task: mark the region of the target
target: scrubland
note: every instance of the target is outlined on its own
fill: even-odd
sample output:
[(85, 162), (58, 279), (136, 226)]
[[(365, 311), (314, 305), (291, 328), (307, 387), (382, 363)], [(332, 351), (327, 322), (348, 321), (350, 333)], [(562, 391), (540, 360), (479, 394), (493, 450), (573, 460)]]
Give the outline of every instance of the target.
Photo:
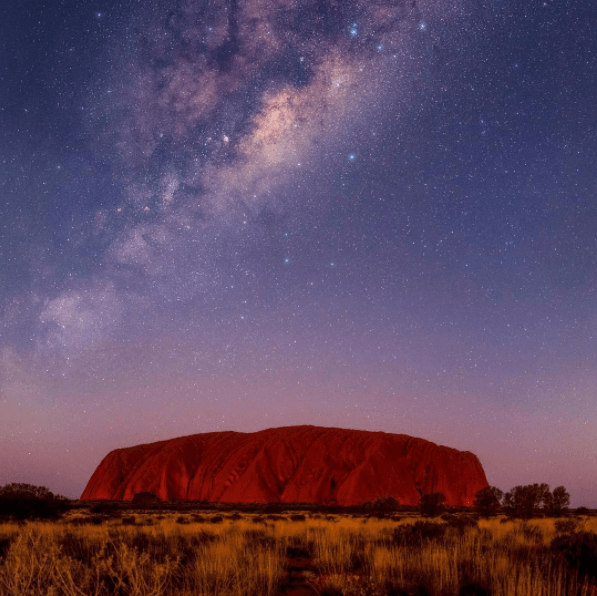
[(274, 515), (194, 513), (140, 512), (125, 516), (99, 516), (76, 511), (55, 522), (0, 523), (0, 596), (129, 596), (273, 596), (292, 591), (287, 572), (289, 555), (301, 553), (312, 561), (313, 569), (306, 578), (314, 593), (324, 596), (473, 596), (597, 596), (597, 560), (594, 574), (591, 567), (593, 539), (597, 533), (597, 517), (568, 518), (568, 527), (555, 519), (511, 520), (501, 517), (477, 520), (466, 513), (431, 519), (396, 515), (384, 518), (308, 513), (304, 515), (278, 514)]

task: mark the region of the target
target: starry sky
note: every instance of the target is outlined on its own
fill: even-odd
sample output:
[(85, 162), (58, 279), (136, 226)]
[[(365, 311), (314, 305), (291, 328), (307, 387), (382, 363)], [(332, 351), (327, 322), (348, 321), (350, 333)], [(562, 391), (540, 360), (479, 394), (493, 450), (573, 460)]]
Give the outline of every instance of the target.
[(0, 483), (29, 482), (76, 499), (99, 462), (112, 449), (194, 433), (221, 430), (253, 431), (276, 426), (310, 424), (409, 434), (478, 454), (490, 483), (504, 489), (535, 482), (567, 486), (573, 505), (597, 506), (597, 63), (596, 8), (590, 0), (33, 0), (3, 3), (0, 12)]

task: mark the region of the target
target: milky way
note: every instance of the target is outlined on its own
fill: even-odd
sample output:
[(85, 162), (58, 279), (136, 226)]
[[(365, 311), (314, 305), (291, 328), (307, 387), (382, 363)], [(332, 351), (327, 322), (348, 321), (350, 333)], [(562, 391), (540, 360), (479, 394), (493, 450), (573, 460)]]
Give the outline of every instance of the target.
[[(409, 3), (298, 3), (294, 2), (198, 3), (190, 2), (140, 9), (132, 15), (124, 33), (105, 49), (110, 65), (87, 99), (92, 146), (111, 167), (123, 198), (109, 209), (95, 210), (87, 234), (110, 239), (90, 268), (32, 306), (38, 314), (36, 341), (44, 356), (47, 349), (69, 356), (118, 329), (124, 319), (173, 301), (185, 304), (203, 294), (225, 291), (232, 281), (221, 271), (261, 239), (263, 213), (300, 216), (309, 206), (312, 185), (326, 184), (325, 175), (341, 161), (356, 159), (355, 146), (367, 146), (381, 118), (392, 111), (397, 119), (407, 116), (413, 85), (428, 76), (434, 48), (443, 41), (427, 34), (428, 27), (470, 14), (465, 5), (444, 6)], [(314, 210), (325, 208), (321, 195)], [(302, 185), (308, 189), (303, 193), (292, 192)], [(309, 211), (310, 225), (316, 215)]]
[(595, 354), (595, 171), (595, 49), (590, 6), (524, 5), (508, 0), (363, 1), (297, 0), (106, 2), (83, 8), (66, 0), (53, 12), (35, 3), (25, 10), (8, 9), (0, 29), (7, 41), (0, 105), (6, 132), (0, 144), (0, 324), (0, 413), (10, 428), (0, 441), (11, 462), (0, 479), (44, 483), (75, 496), (101, 457), (111, 448), (209, 430), (255, 430), (281, 424), (308, 423), (412, 434), (479, 454), (492, 483), (506, 490), (523, 482), (565, 483), (578, 503), (597, 499), (597, 484), (584, 478), (580, 467), (595, 465), (597, 419), (592, 401), (597, 377)]

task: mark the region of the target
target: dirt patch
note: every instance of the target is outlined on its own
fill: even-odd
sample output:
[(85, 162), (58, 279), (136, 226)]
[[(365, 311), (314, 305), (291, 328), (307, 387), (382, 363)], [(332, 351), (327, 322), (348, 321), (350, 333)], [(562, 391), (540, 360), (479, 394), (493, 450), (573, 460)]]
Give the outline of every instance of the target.
[(313, 565), (310, 554), (306, 549), (295, 547), (288, 547), (286, 555), (287, 559), (286, 574), (277, 596), (317, 596), (318, 592), (314, 588), (309, 582), (319, 575), (317, 568)]

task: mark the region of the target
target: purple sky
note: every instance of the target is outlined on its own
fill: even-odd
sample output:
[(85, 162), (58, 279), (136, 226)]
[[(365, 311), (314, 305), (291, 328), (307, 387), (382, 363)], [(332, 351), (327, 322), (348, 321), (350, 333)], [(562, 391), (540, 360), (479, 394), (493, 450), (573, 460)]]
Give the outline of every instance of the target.
[(42, 485), (70, 497), (78, 497), (98, 463), (111, 449), (194, 433), (311, 424), (408, 434), (478, 454), (490, 483), (505, 491), (516, 485), (543, 482), (570, 490), (573, 505), (597, 506), (597, 168), (597, 39), (592, 28), (597, 15), (590, 1), (526, 2), (511, 0), (380, 0), (108, 1), (47, 3), (36, 0), (0, 7), (0, 466), (0, 484), (16, 481)]

